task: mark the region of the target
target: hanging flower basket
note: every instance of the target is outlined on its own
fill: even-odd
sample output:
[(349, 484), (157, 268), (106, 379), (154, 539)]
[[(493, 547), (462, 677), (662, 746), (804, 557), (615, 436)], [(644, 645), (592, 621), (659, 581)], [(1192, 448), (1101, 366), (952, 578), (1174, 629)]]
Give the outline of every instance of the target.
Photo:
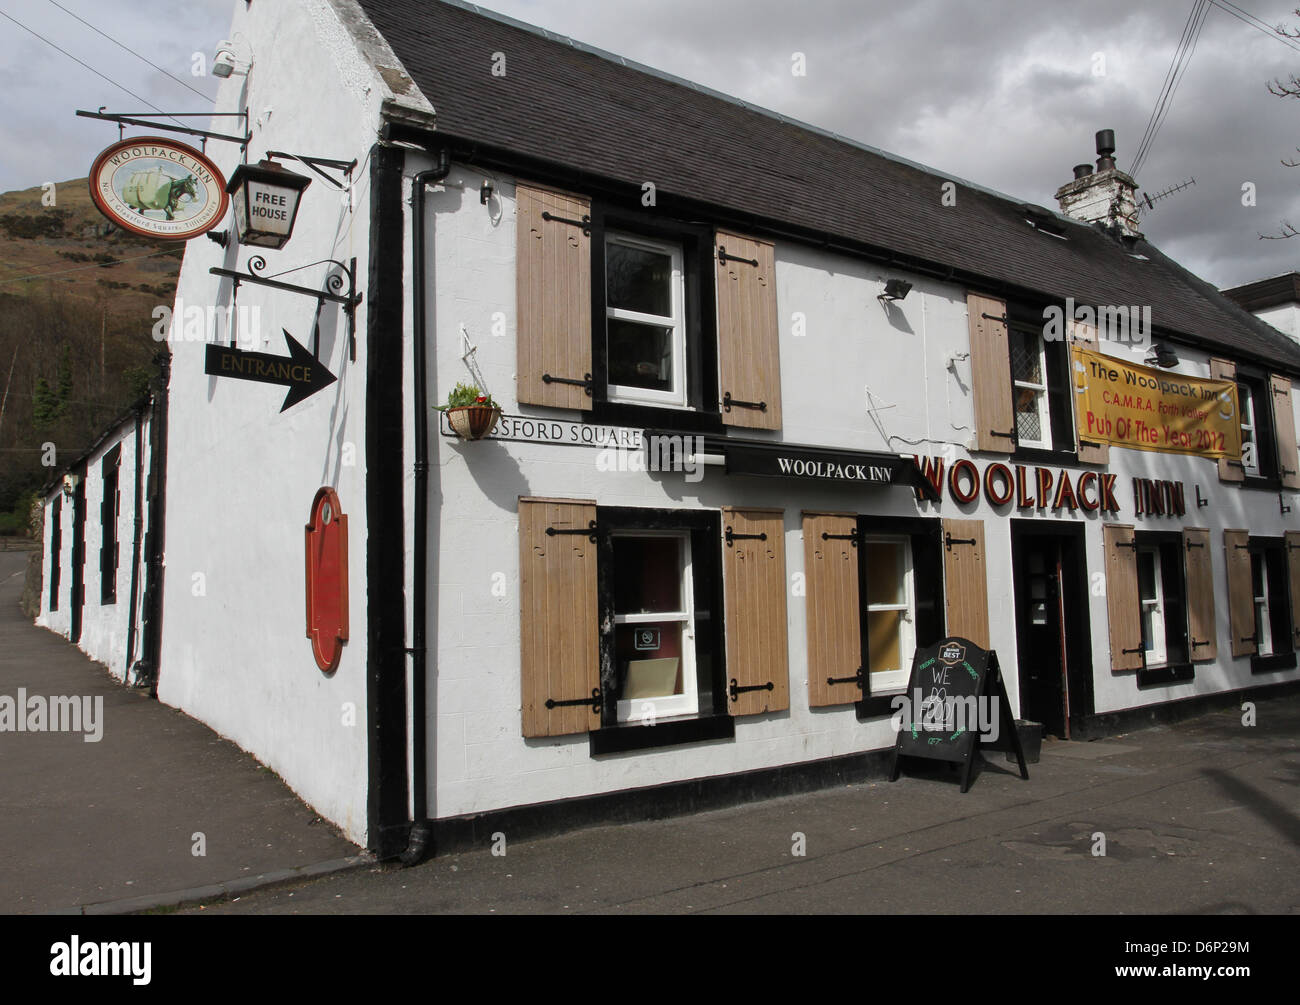
[(481, 405), (476, 405), (447, 408), (446, 412), (450, 428), (461, 438), (467, 440), (480, 440), (491, 433), (502, 413), (500, 409), (493, 406)]
[(478, 387), (458, 383), (448, 396), (447, 405), (435, 407), (446, 413), (450, 427), (455, 434), (465, 440), (480, 440), (491, 433), (502, 413), (501, 409), (486, 392), (482, 392)]

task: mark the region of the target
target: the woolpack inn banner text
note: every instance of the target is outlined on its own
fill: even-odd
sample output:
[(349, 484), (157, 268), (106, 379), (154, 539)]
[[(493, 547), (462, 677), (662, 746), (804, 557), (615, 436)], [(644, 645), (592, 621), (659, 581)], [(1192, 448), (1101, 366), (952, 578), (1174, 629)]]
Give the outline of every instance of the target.
[(1241, 455), (1241, 429), (1236, 386), (1232, 381), (1193, 378), (1131, 363), (1072, 345), (1071, 366), (1075, 392), (1078, 437), (1134, 449), (1236, 459)]

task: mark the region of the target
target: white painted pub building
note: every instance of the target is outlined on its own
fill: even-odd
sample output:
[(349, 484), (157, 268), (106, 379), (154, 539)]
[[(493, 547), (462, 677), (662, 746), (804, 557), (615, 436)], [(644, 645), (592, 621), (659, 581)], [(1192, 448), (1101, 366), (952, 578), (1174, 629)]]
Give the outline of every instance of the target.
[[(895, 738), (890, 699), (905, 687), (914, 649), (956, 634), (997, 651), (1015, 714), (1068, 741), (1231, 702), (1300, 680), (1296, 400), (1300, 345), (1171, 262), (1139, 234), (1132, 179), (1114, 167), (1112, 137), (1060, 189), (1061, 212), (1032, 206), (465, 4), (407, 0), (235, 2), (232, 65), (215, 110), (248, 113), (249, 142), (207, 144), (224, 175), (268, 157), (313, 179), (283, 250), (190, 241), (177, 293), (168, 390), (155, 693), (255, 754), (352, 839), (390, 857), (483, 841), (507, 823), (519, 832), (708, 804), (877, 775)], [(1235, 380), (1243, 453), (1219, 457), (1116, 446), (1081, 429), (1072, 354), (1079, 345), (1170, 381)], [(205, 372), (212, 343), (284, 356), (291, 336), (338, 380), (282, 411), (283, 389)], [(49, 495), (50, 571), (63, 567), (40, 620), (63, 632), (72, 606), (68, 510), (60, 487)], [(219, 274), (256, 270), (307, 286), (355, 259), (355, 330), (342, 306)], [(461, 439), (439, 407), (458, 382), (479, 387), (504, 413), (486, 438)], [(89, 624), (110, 603), (87, 563), (82, 615)], [(220, 309), (197, 339), (180, 327), (184, 305)], [(1098, 309), (1115, 307), (1134, 322), (1125, 341), (1099, 323)], [(82, 485), (94, 513), (106, 468), (94, 457)], [(357, 163), (349, 172), (307, 171), (305, 157)], [(1043, 319), (1070, 305), (1062, 338)]]

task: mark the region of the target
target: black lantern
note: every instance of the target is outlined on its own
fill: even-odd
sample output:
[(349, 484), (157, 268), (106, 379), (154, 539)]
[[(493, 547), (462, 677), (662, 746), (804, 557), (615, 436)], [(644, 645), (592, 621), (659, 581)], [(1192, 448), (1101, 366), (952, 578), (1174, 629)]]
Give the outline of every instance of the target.
[(290, 171), (270, 160), (263, 160), (256, 165), (240, 164), (229, 179), (227, 190), (231, 195), (239, 244), (281, 249), (291, 237), (302, 193), (312, 180)]

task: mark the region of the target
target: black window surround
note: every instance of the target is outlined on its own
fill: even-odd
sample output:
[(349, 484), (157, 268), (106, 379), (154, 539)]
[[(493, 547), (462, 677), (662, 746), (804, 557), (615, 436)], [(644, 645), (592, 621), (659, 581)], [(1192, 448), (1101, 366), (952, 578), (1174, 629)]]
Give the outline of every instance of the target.
[(1135, 531), (1134, 539), (1138, 549), (1154, 547), (1158, 550), (1164, 617), (1164, 636), (1166, 656), (1164, 663), (1150, 668), (1144, 664), (1137, 672), (1137, 686), (1141, 688), (1189, 681), (1194, 678), (1194, 667), (1188, 654), (1190, 646), (1186, 606), (1186, 580), (1182, 534), (1175, 531)]
[[(611, 630), (602, 629), (598, 643), (602, 700), (600, 729), (589, 732), (590, 754), (594, 755), (734, 737), (734, 719), (727, 713), (725, 633), (721, 567), (721, 512), (712, 510), (672, 510), (631, 507), (599, 507), (597, 511), (597, 574), (600, 624)], [(615, 566), (613, 556), (613, 535), (639, 531), (685, 531), (690, 533), (695, 614), (695, 638), (699, 707), (695, 716), (647, 724), (634, 720), (619, 723), (617, 711), (619, 684), (613, 627), (615, 610)]]
[(49, 607), (51, 611), (58, 611), (61, 564), (62, 532), (62, 500), (61, 496), (56, 496), (51, 506), (52, 522), (50, 552)]
[[(591, 252), (593, 404), (583, 421), (645, 428), (651, 426), (680, 431), (724, 432), (718, 397), (718, 361), (714, 259), (714, 228), (710, 225), (674, 221), (658, 216), (593, 200), (591, 211)], [(683, 250), (685, 353), (687, 408), (611, 401), (608, 394), (608, 359), (606, 317), (606, 241), (608, 233), (621, 233), (679, 244)]]
[[(1252, 673), (1264, 673), (1296, 668), (1297, 664), (1295, 648), (1295, 631), (1291, 621), (1290, 581), (1285, 538), (1261, 537), (1251, 535), (1248, 539), (1247, 546), (1252, 559), (1251, 589), (1253, 598), (1254, 584), (1253, 560), (1259, 554), (1265, 563), (1268, 592), (1268, 607), (1272, 653), (1265, 655), (1254, 654), (1250, 657)], [(1260, 626), (1256, 625), (1256, 640), (1258, 648)]]
[(117, 575), (119, 548), (117, 533), (117, 524), (119, 505), (119, 470), (121, 449), (119, 444), (107, 453), (103, 460), (101, 470), (102, 497), (101, 502), (101, 546), (100, 555), (101, 605), (110, 605), (116, 603)]
[[(914, 632), (916, 648), (932, 645), (943, 639), (945, 625), (944, 590), (942, 556), (942, 520), (937, 518), (885, 518), (859, 514), (857, 528), (859, 540), (870, 535), (896, 535), (908, 537), (910, 542), (915, 606)], [(863, 669), (863, 696), (854, 706), (859, 721), (893, 714), (893, 699), (906, 690), (895, 690), (877, 694), (871, 694), (871, 676), (868, 664), (869, 646), (867, 618), (863, 614), (868, 594), (866, 568), (863, 552), (859, 547), (859, 605), (861, 660), (860, 665)], [(906, 664), (910, 676), (911, 658)]]
[[(1018, 461), (1053, 466), (1068, 466), (1077, 464), (1073, 410), (1069, 392), (1069, 339), (1045, 339), (1042, 308), (1036, 311), (1021, 305), (1009, 303), (1007, 309), (1009, 337), (1012, 332), (1031, 334), (1043, 341), (1048, 401), (1048, 415), (1051, 428), (1051, 448), (1022, 447), (1017, 436), (1013, 435), (1013, 457)], [(1012, 433), (1016, 434), (1018, 427), (1014, 411), (1014, 374), (1009, 370), (1007, 379), (1013, 395)]]
[(1249, 388), (1252, 401), (1258, 475), (1252, 474), (1242, 465), (1243, 480), (1239, 483), (1241, 487), (1275, 491), (1282, 490), (1273, 411), (1273, 394), (1268, 374), (1254, 366), (1237, 364), (1236, 384)]

